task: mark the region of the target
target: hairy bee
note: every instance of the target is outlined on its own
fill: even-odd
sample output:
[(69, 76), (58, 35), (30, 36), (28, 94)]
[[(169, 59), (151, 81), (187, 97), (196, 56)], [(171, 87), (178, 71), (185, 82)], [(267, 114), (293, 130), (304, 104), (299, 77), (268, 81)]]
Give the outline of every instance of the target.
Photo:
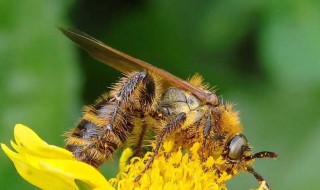
[(187, 81), (181, 79), (165, 71), (147, 63), (129, 56), (108, 46), (86, 34), (76, 30), (60, 29), (65, 35), (98, 60), (126, 74), (119, 82), (115, 84), (110, 92), (105, 94), (92, 106), (85, 107), (83, 115), (79, 123), (70, 133), (66, 141), (67, 147), (74, 155), (78, 159), (94, 166), (98, 167), (109, 158), (121, 147), (135, 145), (138, 151), (142, 147), (147, 131), (153, 131), (156, 145), (152, 156), (141, 173), (136, 179), (137, 181), (151, 165), (165, 138), (174, 136), (176, 147), (190, 148), (196, 142), (201, 141), (201, 154), (204, 160), (210, 156), (216, 157), (223, 156), (227, 161), (223, 169), (233, 176), (238, 170), (252, 173), (259, 183), (265, 182), (264, 178), (252, 169), (252, 160), (256, 158), (276, 158), (277, 154), (266, 151), (253, 154), (246, 138), (242, 133), (242, 127), (237, 112), (233, 110), (232, 105), (221, 102), (214, 92), (197, 74)]

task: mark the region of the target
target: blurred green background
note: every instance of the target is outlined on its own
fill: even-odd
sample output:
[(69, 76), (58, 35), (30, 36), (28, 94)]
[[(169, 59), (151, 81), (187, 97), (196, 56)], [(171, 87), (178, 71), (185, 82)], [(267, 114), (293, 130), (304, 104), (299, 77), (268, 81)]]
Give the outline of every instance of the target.
[[(74, 126), (81, 113), (81, 106), (90, 103), (120, 77), (120, 73), (92, 59), (59, 32), (57, 26), (77, 28), (124, 52), (153, 64), (183, 78), (187, 78), (196, 72), (201, 73), (209, 83), (218, 87), (218, 94), (223, 96), (224, 100), (236, 103), (236, 107), (240, 112), (246, 135), (255, 151), (270, 150), (279, 153), (279, 158), (275, 160), (256, 160), (255, 169), (265, 177), (273, 189), (314, 189), (319, 187), (320, 125), (320, 1), (303, 1), (293, 0), (275, 1), (253, 0), (204, 1), (134, 0), (86, 0), (71, 1), (55, 0), (14, 1), (0, 0), (0, 142), (8, 144), (13, 137), (13, 128), (16, 123), (22, 123), (28, 125), (50, 144), (64, 146), (63, 132)], [(37, 189), (18, 176), (11, 161), (0, 150), (0, 179), (1, 189)], [(256, 181), (250, 174), (242, 173), (229, 182), (229, 189), (247, 189), (257, 187)], [(106, 176), (113, 176), (118, 167), (111, 163), (104, 168)]]

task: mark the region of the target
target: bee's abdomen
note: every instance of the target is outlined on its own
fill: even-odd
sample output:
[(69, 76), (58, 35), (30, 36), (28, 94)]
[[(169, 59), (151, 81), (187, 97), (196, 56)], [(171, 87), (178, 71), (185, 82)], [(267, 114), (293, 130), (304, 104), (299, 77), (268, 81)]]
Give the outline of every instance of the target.
[(83, 116), (77, 127), (72, 130), (69, 134), (67, 140), (67, 144), (66, 148), (71, 151), (78, 160), (85, 162), (96, 167), (98, 167), (103, 164), (104, 161), (111, 157), (114, 152), (119, 149), (129, 136), (133, 126), (130, 117), (126, 115), (121, 111), (118, 113), (117, 120), (115, 121), (113, 130), (109, 130), (107, 127), (110, 116), (114, 107), (110, 102), (108, 104), (100, 107), (100, 109), (96, 110), (96, 106), (94, 107), (86, 108)]
[(89, 122), (85, 120), (82, 120), (79, 124), (73, 131), (67, 140), (67, 144), (66, 148), (71, 151), (78, 160), (85, 162), (96, 167), (100, 166), (103, 162), (109, 155), (104, 154), (102, 150), (100, 150), (97, 146), (97, 136), (100, 129), (98, 126), (93, 123)]
[(86, 121), (87, 120), (82, 120), (78, 126), (76, 127), (71, 136), (74, 137), (84, 139), (91, 139), (97, 136), (99, 132), (100, 128), (96, 125), (94, 123)]

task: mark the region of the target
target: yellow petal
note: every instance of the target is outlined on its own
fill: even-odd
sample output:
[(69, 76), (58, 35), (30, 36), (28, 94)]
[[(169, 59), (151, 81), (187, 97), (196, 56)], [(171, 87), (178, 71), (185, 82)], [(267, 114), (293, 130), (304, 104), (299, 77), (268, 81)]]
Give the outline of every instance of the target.
[(11, 141), (11, 145), (17, 152), (12, 151), (5, 145), (1, 143), (1, 147), (6, 154), (13, 162), (19, 174), (26, 180), (32, 184), (42, 189), (78, 189), (75, 179), (82, 182), (92, 189), (114, 189), (102, 175), (100, 172), (93, 167), (83, 162), (78, 161), (73, 157), (72, 153), (62, 148), (50, 145), (43, 141), (39, 136), (26, 126), (19, 124), (15, 126), (14, 134), (16, 143)]
[(126, 167), (127, 163), (134, 153), (133, 152), (131, 148), (126, 148), (121, 155), (119, 162), (119, 171), (124, 172)]
[(17, 151), (21, 153), (23, 152), (41, 157), (48, 158), (69, 159), (74, 159), (72, 153), (65, 149), (50, 145), (49, 145), (38, 136), (37, 134), (27, 127), (21, 124), (16, 124), (14, 130), (14, 135), (17, 147), (13, 146)]
[(70, 180), (77, 179), (82, 181), (89, 185), (89, 186), (93, 188), (96, 187), (103, 187), (106, 189), (115, 189), (111, 187), (111, 186), (104, 177), (98, 170), (91, 166), (83, 162), (70, 160), (48, 159), (44, 159), (46, 160), (40, 160), (39, 163), (42, 169), (47, 171), (53, 173), (58, 176), (62, 176), (67, 179)]
[(6, 145), (2, 144), (1, 145), (2, 149), (13, 162), (20, 176), (30, 183), (42, 189), (77, 189), (77, 187), (75, 184), (71, 184), (59, 177), (48, 172), (44, 171), (41, 170), (36, 167), (32, 166), (35, 164), (29, 164), (24, 157), (10, 150)]

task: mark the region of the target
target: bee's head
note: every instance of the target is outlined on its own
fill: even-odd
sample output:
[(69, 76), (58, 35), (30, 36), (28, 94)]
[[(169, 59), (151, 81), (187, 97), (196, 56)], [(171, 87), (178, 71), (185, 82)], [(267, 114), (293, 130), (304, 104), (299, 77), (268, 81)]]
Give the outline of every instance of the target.
[(254, 176), (260, 183), (265, 182), (267, 189), (271, 189), (270, 188), (261, 175), (256, 172), (248, 163), (250, 161), (256, 158), (275, 158), (279, 155), (273, 152), (264, 151), (253, 154), (251, 153), (251, 149), (246, 138), (243, 134), (237, 134), (231, 138), (227, 143), (224, 153), (225, 158), (230, 162), (235, 164), (239, 163), (239, 164), (244, 166), (246, 170), (254, 175)]
[(227, 144), (225, 152), (225, 155), (228, 160), (232, 162), (236, 162), (242, 160), (245, 154), (244, 154), (245, 152), (250, 150), (247, 139), (246, 138), (243, 134), (238, 134), (231, 138)]
[(225, 148), (224, 154), (227, 160), (231, 161), (232, 162), (247, 161), (251, 160), (255, 158), (275, 158), (279, 155), (273, 152), (264, 151), (253, 154), (251, 153), (251, 149), (246, 138), (243, 134), (236, 134), (235, 136), (230, 139), (227, 143), (227, 145)]

